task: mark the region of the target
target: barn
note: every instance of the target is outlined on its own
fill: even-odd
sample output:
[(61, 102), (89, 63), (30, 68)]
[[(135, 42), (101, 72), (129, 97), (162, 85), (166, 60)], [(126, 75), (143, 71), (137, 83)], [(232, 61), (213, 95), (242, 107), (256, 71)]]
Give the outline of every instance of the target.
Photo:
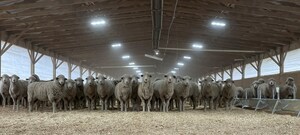
[(299, 134), (300, 94), (297, 90), (300, 86), (300, 0), (295, 0), (0, 0), (0, 37), (1, 43), (0, 54), (0, 92), (1, 96), (0, 117), (0, 134)]

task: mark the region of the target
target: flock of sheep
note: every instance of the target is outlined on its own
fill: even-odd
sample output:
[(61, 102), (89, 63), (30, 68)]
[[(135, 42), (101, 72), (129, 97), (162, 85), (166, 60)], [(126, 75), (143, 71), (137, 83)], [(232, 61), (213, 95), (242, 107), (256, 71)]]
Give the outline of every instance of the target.
[[(244, 88), (235, 86), (234, 81), (230, 79), (223, 81), (216, 81), (208, 77), (198, 83), (193, 81), (191, 77), (187, 76), (182, 77), (169, 73), (160, 78), (153, 79), (151, 73), (145, 73), (140, 76), (124, 74), (119, 80), (108, 80), (102, 74), (96, 77), (88, 76), (85, 80), (80, 77), (74, 80), (70, 79), (66, 79), (62, 74), (53, 79), (48, 81), (41, 81), (38, 76), (34, 74), (25, 80), (20, 80), (17, 75), (10, 76), (3, 74), (0, 79), (0, 93), (2, 97), (2, 101), (3, 107), (10, 103), (11, 98), (13, 101), (13, 109), (18, 111), (21, 104), (28, 108), (31, 113), (33, 108), (37, 109), (46, 105), (52, 104), (53, 112), (56, 112), (58, 107), (68, 110), (83, 108), (87, 107), (89, 110), (96, 109), (97, 104), (101, 105), (101, 110), (113, 109), (117, 101), (117, 107), (122, 111), (128, 111), (129, 106), (132, 106), (132, 110), (139, 111), (141, 107), (143, 111), (157, 110), (167, 112), (171, 109), (177, 108), (180, 111), (184, 111), (184, 106), (187, 99), (194, 110), (199, 104), (203, 104), (205, 112), (207, 107), (216, 109), (219, 107), (225, 107), (227, 110), (232, 108), (234, 98), (278, 98), (294, 98), (297, 90), (293, 77), (287, 77), (285, 85), (279, 87), (279, 95), (276, 91), (277, 86), (276, 81), (272, 78), (266, 81), (262, 79), (253, 82), (249, 88)], [(141, 78), (141, 83), (137, 80)]]

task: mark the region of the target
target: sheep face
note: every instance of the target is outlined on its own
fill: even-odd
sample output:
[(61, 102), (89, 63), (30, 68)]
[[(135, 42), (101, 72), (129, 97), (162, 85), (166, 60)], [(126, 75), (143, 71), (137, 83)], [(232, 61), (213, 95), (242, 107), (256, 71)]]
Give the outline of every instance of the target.
[(228, 79), (224, 81), (226, 87), (232, 87), (232, 86), (234, 83), (234, 81), (230, 79)]
[(171, 73), (164, 75), (164, 77), (167, 81), (169, 83), (174, 83), (176, 78), (176, 76)]
[(89, 75), (86, 79), (87, 82), (86, 83), (90, 86), (96, 85), (95, 84), (95, 78), (94, 77), (90, 75), (90, 77)]
[(95, 79), (98, 79), (97, 83), (101, 85), (104, 85), (104, 83), (107, 78), (101, 75), (100, 75)]
[(143, 75), (140, 76), (143, 78), (143, 82), (146, 83), (148, 83), (149, 80), (150, 82), (150, 80), (152, 76), (153, 75), (147, 74)]
[(16, 75), (12, 75), (10, 78), (10, 79), (13, 84), (17, 82), (19, 79), (20, 78)]
[(188, 86), (192, 78), (188, 76), (184, 76), (183, 79), (183, 84), (186, 86)]
[(276, 84), (275, 80), (272, 78), (271, 77), (268, 81), (268, 84), (271, 86), (275, 86)]
[(83, 84), (84, 80), (83, 79), (79, 77), (80, 78), (75, 79), (76, 85), (80, 87), (84, 85)]
[(220, 80), (216, 81), (216, 82), (218, 86), (222, 86), (223, 85), (223, 81), (221, 80)]
[(261, 78), (258, 80), (259, 84), (265, 83), (265, 80)]
[(121, 81), (126, 85), (129, 85), (131, 83), (132, 77), (129, 75), (126, 74), (121, 77)]
[(139, 77), (135, 75), (133, 75), (132, 78), (132, 83), (138, 83), (138, 81)]
[(0, 77), (1, 81), (5, 84), (8, 84), (10, 82), (9, 77), (9, 76), (5, 74), (3, 75), (2, 75), (1, 79)]
[(288, 77), (286, 81), (286, 84), (290, 86), (294, 86), (295, 83), (293, 78), (292, 77)]
[(55, 78), (55, 82), (59, 84), (60, 86), (64, 86), (66, 80), (68, 80), (62, 75), (60, 75)]
[(177, 76), (176, 79), (176, 83), (178, 83), (184, 80), (183, 79), (181, 76)]
[(33, 76), (31, 76), (27, 79), (25, 79), (29, 82), (27, 83), (32, 83), (37, 81), (37, 79)]
[(202, 81), (202, 84), (209, 87), (211, 86), (214, 80), (210, 77), (208, 77)]
[(257, 89), (258, 87), (259, 82), (258, 81), (254, 81), (252, 84), (253, 88)]
[(72, 89), (74, 87), (75, 83), (73, 80), (69, 79), (65, 82), (65, 84), (68, 90)]

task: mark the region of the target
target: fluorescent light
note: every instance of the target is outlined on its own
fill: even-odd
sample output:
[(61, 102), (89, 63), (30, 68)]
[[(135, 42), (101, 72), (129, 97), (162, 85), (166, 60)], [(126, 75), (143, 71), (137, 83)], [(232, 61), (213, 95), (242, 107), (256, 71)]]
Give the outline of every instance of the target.
[(122, 56), (122, 59), (129, 59), (131, 57), (129, 55), (126, 55)]
[(159, 55), (159, 52), (155, 52), (156, 55)]
[(102, 25), (106, 24), (106, 21), (102, 20), (96, 20), (98, 21), (93, 21), (92, 20), (91, 25), (95, 25), (93, 26), (98, 25)]
[(129, 63), (129, 65), (136, 65), (134, 64), (136, 63), (133, 62)]
[(151, 58), (156, 60), (163, 61), (163, 58), (161, 58), (156, 56), (145, 54), (145, 57)]
[(203, 46), (198, 44), (193, 44), (193, 46), (192, 44), (193, 48), (203, 48)]
[(179, 70), (179, 68), (174, 68), (174, 70)]
[(139, 68), (137, 67), (132, 68), (135, 70)]
[(119, 47), (121, 47), (121, 44), (119, 43), (115, 44), (112, 44), (113, 49), (114, 48)]
[(177, 72), (175, 71), (171, 71), (171, 73), (175, 74)]
[(185, 56), (182, 58), (187, 59), (191, 59), (191, 57), (189, 56)]
[(220, 26), (222, 27), (226, 26), (226, 23), (223, 22), (213, 21), (212, 20), (211, 25), (216, 26)]
[(138, 70), (135, 72), (139, 73), (142, 71)]
[(177, 62), (177, 65), (182, 66), (184, 66), (184, 63), (179, 62), (178, 64)]

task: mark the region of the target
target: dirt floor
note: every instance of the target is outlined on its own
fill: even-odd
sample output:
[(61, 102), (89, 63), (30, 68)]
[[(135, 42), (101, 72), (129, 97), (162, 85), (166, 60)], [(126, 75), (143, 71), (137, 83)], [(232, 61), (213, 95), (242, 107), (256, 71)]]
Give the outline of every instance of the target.
[(5, 108), (0, 107), (0, 134), (125, 134), (169, 134), (173, 135), (178, 134), (206, 134), (269, 134), (300, 134), (300, 118), (288, 115), (274, 115), (264, 112), (255, 112), (252, 110), (243, 110), (239, 108), (235, 108), (231, 111), (227, 112), (221, 108), (217, 111), (209, 110), (207, 112), (203, 112), (203, 110), (191, 110), (189, 109), (185, 112), (172, 111), (167, 113), (157, 112), (126, 112), (120, 112), (116, 110), (102, 112), (104, 111), (96, 110), (90, 112), (87, 110), (80, 110), (64, 112), (63, 111), (53, 114), (50, 109), (43, 112), (37, 112), (29, 113), (24, 109), (19, 112), (13, 112), (10, 106)]

